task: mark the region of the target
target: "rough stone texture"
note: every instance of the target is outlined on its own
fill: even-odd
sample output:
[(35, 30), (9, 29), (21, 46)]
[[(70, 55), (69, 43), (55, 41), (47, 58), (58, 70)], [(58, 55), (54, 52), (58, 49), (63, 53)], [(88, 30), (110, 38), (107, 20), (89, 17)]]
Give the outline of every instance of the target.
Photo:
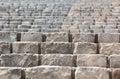
[(86, 34), (88, 33), (84, 34), (83, 33), (79, 34), (74, 34), (76, 33), (72, 34), (72, 41), (75, 42), (89, 42), (94, 43), (95, 41), (95, 34)]
[(11, 42), (17, 41), (17, 33), (15, 32), (0, 32), (0, 41)]
[(8, 54), (12, 51), (9, 50), (11, 50), (11, 46), (10, 43), (6, 42), (0, 42), (0, 54)]
[(36, 54), (40, 53), (40, 49), (39, 51), (40, 47), (40, 46), (38, 42), (14, 42), (12, 43), (13, 53), (32, 53)]
[(4, 54), (6, 55), (1, 55), (1, 65), (5, 67), (29, 67), (38, 66), (39, 64), (40, 59), (39, 55), (35, 54)]
[(120, 44), (118, 43), (100, 43), (99, 47), (100, 46), (99, 48), (100, 52), (100, 54), (110, 55), (113, 54), (120, 54)]
[(110, 68), (120, 68), (120, 55), (111, 55), (109, 58)]
[(21, 79), (23, 74), (23, 70), (18, 68), (8, 68), (10, 69), (6, 68), (7, 69), (3, 68), (0, 68), (0, 79)]
[(113, 34), (105, 33), (101, 33), (103, 34), (98, 34), (98, 42), (101, 43), (119, 43), (119, 38), (120, 34)]
[(41, 60), (41, 65), (48, 65), (61, 66), (72, 66), (70, 67), (74, 66), (74, 62), (73, 64), (74, 60), (74, 59), (73, 55), (67, 54), (58, 54), (60, 55), (56, 54), (45, 54), (47, 55), (42, 55)]
[(55, 42), (53, 43), (47, 42), (45, 43), (41, 43), (41, 53), (44, 54), (72, 54), (73, 52), (73, 47), (74, 49), (73, 44), (74, 43), (60, 42)]
[(107, 57), (105, 55), (97, 54), (83, 54), (81, 55), (77, 55), (77, 66), (81, 66), (92, 67), (107, 67)]
[(25, 32), (23, 33), (22, 31), (21, 36), (21, 41), (29, 41), (42, 42), (42, 34), (39, 32)]
[(112, 79), (120, 79), (120, 68), (114, 68), (116, 69), (112, 69)]
[(66, 67), (52, 66), (41, 66), (39, 67), (27, 68), (26, 71), (26, 79), (71, 79), (71, 68), (70, 67)]
[(96, 54), (97, 52), (97, 44), (93, 43), (86, 43), (78, 42), (80, 43), (75, 43), (74, 45), (75, 49), (74, 47), (74, 52), (72, 53), (77, 54)]
[(60, 32), (56, 32), (58, 33), (47, 33), (45, 34), (46, 38), (46, 42), (68, 42), (69, 41), (68, 34), (69, 33)]
[(79, 66), (76, 70), (75, 75), (75, 79), (109, 79), (109, 71), (108, 70), (104, 68), (91, 67), (85, 68), (86, 67), (80, 68)]

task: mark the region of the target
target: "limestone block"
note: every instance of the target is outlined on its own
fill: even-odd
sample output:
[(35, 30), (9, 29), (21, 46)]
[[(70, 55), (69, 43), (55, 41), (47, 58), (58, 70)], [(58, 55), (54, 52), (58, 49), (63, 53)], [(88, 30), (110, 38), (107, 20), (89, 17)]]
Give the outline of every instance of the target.
[(87, 43), (77, 42), (79, 43), (74, 43), (74, 52), (72, 53), (77, 54), (96, 54), (97, 52), (97, 44), (93, 43)]
[(109, 58), (110, 68), (120, 68), (120, 55), (111, 55)]
[(42, 55), (41, 60), (41, 65), (48, 65), (61, 66), (74, 66), (73, 60), (74, 61), (73, 55), (67, 54), (58, 54), (60, 55), (56, 54), (44, 54), (46, 55)]
[(7, 42), (0, 42), (0, 54), (9, 54), (11, 51), (10, 52), (11, 48), (11, 44)]
[(101, 54), (109, 55), (116, 54), (120, 54), (120, 47), (119, 49), (120, 45), (119, 43), (100, 43), (99, 47), (100, 53)]
[(120, 68), (114, 68), (116, 69), (112, 69), (112, 79), (120, 79)]
[(92, 67), (85, 67), (87, 68), (83, 67), (84, 68), (78, 67), (76, 70), (75, 75), (75, 79), (109, 79), (109, 72), (106, 68)]
[(15, 32), (0, 32), (0, 41), (12, 42), (17, 41), (17, 33)]
[(26, 71), (26, 79), (71, 79), (71, 68), (70, 67), (66, 67), (52, 66), (38, 66), (40, 67), (27, 68)]
[(9, 68), (3, 69), (5, 68), (0, 68), (0, 79), (21, 79), (23, 74), (24, 74), (22, 69), (17, 68), (13, 68), (7, 69)]
[(104, 34), (98, 34), (98, 42), (101, 43), (118, 43), (119, 41), (119, 34), (116, 33), (112, 34), (106, 33), (102, 33)]
[(36, 54), (40, 53), (40, 46), (38, 42), (14, 42), (12, 43), (12, 47), (13, 51), (12, 49), (13, 53), (32, 53)]
[(95, 41), (95, 34), (86, 34), (88, 33), (84, 34), (83, 33), (81, 34), (72, 34), (72, 38), (73, 42), (90, 42), (94, 43)]
[(107, 56), (99, 54), (80, 54), (82, 55), (77, 55), (77, 66), (81, 66), (92, 67), (107, 67)]
[(29, 41), (42, 42), (42, 34), (39, 32), (22, 32), (21, 35), (21, 41)]
[(73, 48), (73, 43), (61, 42), (55, 42), (53, 43), (47, 42), (43, 43), (41, 43), (41, 53), (44, 54), (72, 54), (73, 52), (74, 46)]
[(56, 33), (47, 33), (45, 34), (46, 38), (46, 42), (68, 42), (69, 41), (68, 34), (63, 32), (58, 32), (60, 33), (56, 32), (58, 33), (54, 32)]
[(1, 65), (5, 67), (28, 67), (37, 66), (39, 63), (39, 59), (40, 61), (39, 56), (40, 55), (34, 54), (3, 54), (5, 55), (1, 55)]

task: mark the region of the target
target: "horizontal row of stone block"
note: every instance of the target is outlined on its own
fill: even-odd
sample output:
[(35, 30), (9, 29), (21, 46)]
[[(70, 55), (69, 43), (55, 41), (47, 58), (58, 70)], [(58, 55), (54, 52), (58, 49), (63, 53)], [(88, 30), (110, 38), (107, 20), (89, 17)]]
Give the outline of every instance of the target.
[(120, 55), (114, 55), (108, 56), (101, 54), (78, 54), (74, 55), (70, 54), (40, 54), (42, 55), (38, 54), (17, 54), (13, 53), (15, 54), (2, 54), (0, 57), (0, 66), (3, 67), (31, 67), (43, 65), (54, 66), (63, 66), (78, 67), (96, 67), (111, 68), (120, 68)]
[(60, 42), (46, 42), (42, 43), (34, 42), (16, 42), (10, 43), (4, 42), (0, 42), (0, 54), (4, 54), (17, 53), (25, 53), (40, 54), (100, 54), (109, 55), (116, 54), (120, 54), (120, 47), (119, 49), (120, 43), (102, 43), (98, 44), (94, 43), (89, 43), (83, 42), (85, 43), (81, 42), (76, 43)]
[(67, 67), (51, 66), (37, 66), (39, 67), (23, 68), (13, 68), (15, 67), (9, 68), (10, 67), (6, 68), (0, 68), (1, 73), (0, 75), (0, 79), (119, 79), (120, 77), (119, 78), (120, 72), (119, 74), (120, 70), (120, 69), (108, 69), (104, 68), (92, 67), (87, 67), (89, 68), (83, 67), (79, 67), (75, 68)]
[(113, 34), (105, 33), (98, 34), (90, 33), (71, 33), (59, 32), (49, 33), (33, 32), (24, 32), (20, 33), (14, 32), (0, 32), (0, 41), (14, 42), (17, 41), (26, 41), (41, 42), (84, 42), (99, 43), (119, 43), (120, 39), (120, 34), (118, 33), (111, 33)]

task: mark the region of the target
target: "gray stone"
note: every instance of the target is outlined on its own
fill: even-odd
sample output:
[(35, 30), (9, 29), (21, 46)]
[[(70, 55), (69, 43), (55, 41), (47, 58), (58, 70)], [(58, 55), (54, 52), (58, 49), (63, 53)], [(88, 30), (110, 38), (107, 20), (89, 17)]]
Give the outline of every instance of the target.
[(42, 42), (42, 34), (39, 32), (25, 32), (23, 33), (22, 31), (21, 36), (21, 41), (29, 41)]
[(56, 32), (54, 33), (47, 33), (45, 34), (46, 38), (46, 42), (68, 42), (69, 41), (68, 34), (67, 33), (59, 32), (60, 33)]
[(52, 66), (38, 66), (40, 67), (27, 68), (25, 72), (26, 72), (26, 79), (71, 79), (71, 68), (70, 67), (66, 67)]
[(48, 65), (61, 66), (74, 66), (74, 62), (73, 64), (74, 60), (73, 55), (67, 54), (45, 54), (47, 55), (42, 55), (41, 60), (41, 65)]
[(77, 42), (79, 43), (75, 43), (74, 46), (74, 52), (72, 53), (77, 54), (96, 54), (97, 52), (97, 44), (93, 43), (87, 43)]
[(39, 59), (40, 61), (39, 56), (40, 55), (34, 54), (4, 54), (6, 55), (1, 55), (1, 66), (8, 67), (30, 67), (39, 65)]
[(80, 54), (82, 55), (77, 55), (77, 66), (81, 66), (92, 67), (107, 67), (107, 56), (99, 54)]
[(52, 43), (48, 42), (44, 42), (46, 43), (41, 43), (41, 53), (44, 54), (72, 54), (73, 52), (74, 46), (73, 48), (73, 43), (61, 42), (54, 42)]
[(90, 42), (94, 43), (95, 41), (95, 34), (86, 34), (88, 33), (84, 34), (83, 33), (81, 34), (72, 34), (72, 41), (75, 42)]
[(120, 44), (118, 43), (100, 43), (99, 47), (100, 53), (101, 54), (109, 55), (116, 54), (120, 54)]
[(77, 67), (75, 74), (75, 79), (109, 79), (109, 72), (106, 68), (92, 67), (85, 67), (87, 68), (84, 67), (80, 68), (82, 67)]
[(98, 34), (98, 42), (101, 43), (118, 43), (119, 41), (119, 37), (120, 35), (117, 33), (112, 34), (106, 33), (101, 33), (103, 34)]
[(38, 42), (13, 42), (12, 45), (12, 50), (13, 48), (12, 52), (15, 53), (31, 53), (36, 54), (40, 53), (40, 46)]

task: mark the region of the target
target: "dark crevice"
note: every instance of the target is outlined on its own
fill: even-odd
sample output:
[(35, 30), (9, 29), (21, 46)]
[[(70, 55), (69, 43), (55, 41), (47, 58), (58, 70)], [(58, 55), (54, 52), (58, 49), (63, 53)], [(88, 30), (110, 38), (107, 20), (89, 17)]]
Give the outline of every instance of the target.
[(72, 35), (69, 31), (68, 36), (69, 42), (72, 42)]
[(17, 33), (17, 41), (21, 41), (21, 34), (19, 33)]
[(45, 42), (46, 40), (46, 35), (43, 34), (42, 37), (42, 42)]
[(27, 79), (25, 77), (26, 75), (24, 70), (22, 70), (21, 73), (21, 78), (19, 79)]

